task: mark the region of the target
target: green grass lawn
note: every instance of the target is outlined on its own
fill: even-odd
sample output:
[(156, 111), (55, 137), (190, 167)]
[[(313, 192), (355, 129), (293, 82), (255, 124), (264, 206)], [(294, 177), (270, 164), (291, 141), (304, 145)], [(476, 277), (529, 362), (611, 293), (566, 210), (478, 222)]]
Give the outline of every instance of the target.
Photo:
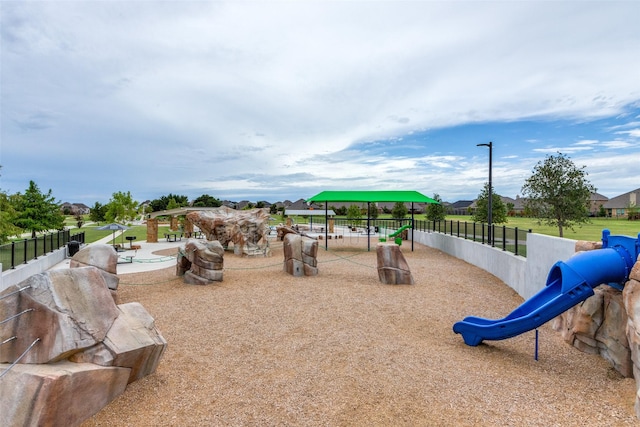
[[(564, 238), (579, 240), (597, 241), (601, 240), (603, 229), (609, 229), (612, 235), (625, 235), (633, 237), (637, 237), (640, 232), (640, 221), (631, 221), (624, 219), (598, 218), (591, 218), (591, 222), (580, 226), (576, 226), (574, 230), (568, 229), (564, 230)], [(530, 229), (536, 233), (553, 236), (559, 236), (558, 228), (539, 224), (536, 219), (531, 218), (509, 217), (507, 224), (500, 224), (511, 228)], [(462, 221), (472, 222), (471, 216), (462, 216), (453, 215), (447, 216), (447, 220)]]
[[(127, 231), (126, 229), (122, 236), (118, 235), (114, 241), (107, 242), (107, 244), (123, 244), (128, 245), (129, 242), (126, 238), (126, 236), (135, 236), (136, 238), (133, 243), (147, 240), (147, 229), (146, 225), (137, 225), (130, 227)], [(109, 230), (97, 230), (97, 226), (92, 225), (88, 226), (84, 226), (79, 229), (76, 228), (71, 230), (72, 234), (80, 232), (85, 232), (85, 243), (91, 243), (113, 234), (113, 231)], [(158, 234), (159, 240), (169, 230), (169, 226), (158, 226)]]

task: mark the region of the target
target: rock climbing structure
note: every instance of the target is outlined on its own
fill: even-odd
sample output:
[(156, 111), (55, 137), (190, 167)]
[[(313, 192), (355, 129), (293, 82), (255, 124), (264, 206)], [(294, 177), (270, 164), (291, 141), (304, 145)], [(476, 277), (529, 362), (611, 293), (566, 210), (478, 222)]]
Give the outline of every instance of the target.
[[(53, 425), (76, 426), (99, 411), (125, 390), (127, 384), (155, 372), (167, 343), (155, 326), (154, 320), (139, 303), (116, 304), (113, 293), (118, 281), (114, 280), (117, 257), (112, 247), (105, 251), (98, 245), (92, 245), (75, 254), (68, 269), (53, 270), (34, 275), (22, 282), (0, 292), (0, 426), (26, 425)], [(103, 269), (90, 264), (102, 265)]]
[(233, 243), (234, 253), (238, 255), (268, 255), (269, 249), (267, 237), (270, 231), (268, 223), (269, 219), (269, 213), (266, 209), (235, 210), (224, 206), (213, 210), (189, 212), (186, 216), (189, 221), (200, 228), (204, 232), (206, 239), (211, 241), (218, 240), (224, 248), (228, 248), (230, 243)]

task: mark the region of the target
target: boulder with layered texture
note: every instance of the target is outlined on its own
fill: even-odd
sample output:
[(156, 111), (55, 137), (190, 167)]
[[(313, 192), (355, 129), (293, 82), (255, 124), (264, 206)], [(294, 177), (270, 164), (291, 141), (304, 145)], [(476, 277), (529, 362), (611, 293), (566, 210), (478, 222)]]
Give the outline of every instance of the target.
[(317, 240), (295, 234), (286, 234), (283, 241), (284, 263), (284, 269), (287, 273), (296, 277), (309, 276), (314, 276), (318, 274), (317, 261), (317, 254), (318, 244)]
[(223, 281), (224, 249), (219, 241), (209, 241), (203, 242), (196, 239), (188, 239), (184, 246), (180, 248), (177, 260), (176, 274), (179, 276), (184, 276), (184, 282), (189, 284), (206, 285)]
[(379, 279), (383, 284), (415, 284), (409, 267), (401, 251), (399, 245), (392, 243), (378, 243), (376, 247), (377, 263), (377, 268)]
[(2, 292), (0, 296), (14, 292), (18, 292), (0, 300), (0, 320), (15, 316), (17, 317), (0, 324), (0, 337), (17, 337), (0, 348), (0, 363), (12, 363), (38, 337), (39, 341), (23, 358), (22, 363), (47, 363), (65, 359), (75, 352), (95, 345), (103, 341), (119, 313), (101, 272), (95, 267), (54, 270), (32, 276), (19, 284), (9, 288)]
[(223, 206), (215, 209), (189, 212), (186, 217), (191, 223), (196, 225), (204, 232), (206, 239), (211, 241), (218, 240), (225, 249), (233, 242), (234, 252), (238, 255), (268, 255), (267, 237), (270, 230), (268, 225), (269, 217), (268, 211), (264, 209), (252, 209), (239, 211)]
[(74, 268), (92, 266), (98, 268), (103, 275), (108, 288), (114, 291), (118, 289), (119, 280), (117, 273), (117, 265), (118, 257), (117, 253), (112, 246), (104, 244), (90, 244), (79, 251), (70, 259), (70, 268)]

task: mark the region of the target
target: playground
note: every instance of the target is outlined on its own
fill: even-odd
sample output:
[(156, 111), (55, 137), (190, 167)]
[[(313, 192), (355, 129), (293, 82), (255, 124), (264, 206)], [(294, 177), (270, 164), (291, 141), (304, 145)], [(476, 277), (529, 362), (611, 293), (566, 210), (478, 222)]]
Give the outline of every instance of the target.
[(418, 244), (401, 246), (416, 285), (382, 285), (377, 278), (375, 251), (368, 251), (366, 237), (344, 242), (331, 241), (328, 251), (318, 250), (318, 276), (297, 278), (282, 272), (282, 242), (271, 243), (272, 257), (225, 256), (225, 281), (211, 286), (186, 285), (175, 273), (175, 267), (140, 273), (122, 274), (118, 293), (119, 303), (138, 301), (151, 313), (169, 346), (156, 373), (130, 385), (126, 392), (83, 425), (87, 426), (132, 425), (417, 425), (437, 426), (516, 425), (611, 426), (638, 425), (634, 412), (635, 380), (622, 377), (599, 356), (585, 354), (570, 346), (547, 323), (539, 328), (539, 359), (534, 360), (535, 334), (533, 330), (506, 340), (484, 342), (476, 347), (466, 345), (461, 336), (452, 332), (452, 325), (471, 313), (494, 319), (503, 318), (523, 303), (523, 299), (493, 275), (435, 249)]

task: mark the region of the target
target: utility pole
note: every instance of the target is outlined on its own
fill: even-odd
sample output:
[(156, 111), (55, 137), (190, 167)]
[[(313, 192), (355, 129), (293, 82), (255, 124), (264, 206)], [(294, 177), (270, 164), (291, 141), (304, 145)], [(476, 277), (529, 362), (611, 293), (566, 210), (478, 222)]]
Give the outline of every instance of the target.
[(489, 185), (488, 192), (488, 213), (487, 217), (489, 230), (489, 243), (491, 243), (493, 239), (492, 226), (492, 165), (492, 142), (487, 143), (477, 144), (477, 146), (485, 146), (489, 148), (489, 180), (488, 187)]

